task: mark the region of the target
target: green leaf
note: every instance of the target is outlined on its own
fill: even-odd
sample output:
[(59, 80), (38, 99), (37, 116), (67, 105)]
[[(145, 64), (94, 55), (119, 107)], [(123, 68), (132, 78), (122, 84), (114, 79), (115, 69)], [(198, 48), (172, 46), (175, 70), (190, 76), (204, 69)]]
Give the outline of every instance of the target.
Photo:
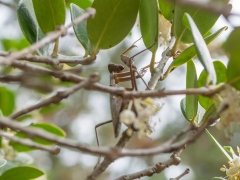
[(90, 0), (65, 0), (67, 8), (68, 7), (69, 7), (71, 3), (74, 3), (75, 4), (81, 8), (85, 10), (91, 6), (92, 5), (92, 1)]
[(240, 27), (238, 27), (234, 29), (229, 36), (224, 46), (226, 50), (229, 54), (229, 60), (227, 70), (227, 81), (228, 83), (233, 85), (236, 89), (240, 90), (240, 58), (239, 60), (240, 54), (240, 41), (239, 43), (240, 35)]
[[(197, 53), (196, 54), (196, 49), (194, 45), (192, 45), (186, 49), (179, 55), (175, 58), (173, 62), (172, 62), (164, 75), (164, 80), (167, 76), (167, 75), (177, 67), (184, 64), (185, 63), (192, 59)], [(208, 44), (214, 40), (217, 37), (224, 31), (227, 30), (227, 27), (225, 26), (214, 33), (205, 38), (206, 45), (207, 44)]]
[[(226, 78), (226, 73), (227, 69), (223, 63), (219, 61), (214, 61), (213, 63), (214, 67), (217, 77), (217, 83), (215, 84), (223, 83), (221, 82), (226, 82), (227, 76)], [(207, 110), (209, 108), (213, 105), (213, 101), (209, 98), (204, 96), (199, 96), (199, 102), (203, 108)], [(198, 81), (198, 87), (202, 87), (206, 85), (207, 79), (207, 74), (206, 70), (203, 70), (200, 75)]]
[[(49, 133), (56, 135), (60, 137), (65, 137), (66, 135), (66, 133), (60, 128), (59, 127), (52, 124), (46, 123), (37, 123), (35, 124), (31, 124), (30, 127), (38, 128), (44, 130)], [(23, 152), (32, 150), (36, 150), (36, 148), (33, 148), (23, 145), (13, 142), (10, 142), (10, 145), (13, 146), (14, 149), (20, 152)], [(40, 138), (36, 137), (38, 138), (31, 138), (31, 140), (37, 143), (45, 145), (52, 145), (56, 143)], [(18, 132), (14, 135), (21, 138), (28, 138), (28, 134), (27, 136), (26, 134), (21, 132)]]
[(217, 110), (214, 104), (209, 108), (208, 108), (203, 117), (202, 120), (205, 121), (209, 120), (210, 117), (215, 114)]
[(39, 27), (37, 22), (36, 17), (34, 13), (32, 2), (31, 0), (20, 0), (18, 7), (17, 13), (18, 15), (18, 20), (22, 31), (25, 37), (31, 44), (36, 42), (38, 36), (42, 38), (44, 35), (42, 31)]
[[(42, 31), (39, 26), (34, 12), (33, 5), (31, 0), (20, 0), (18, 7), (17, 13), (18, 15), (18, 20), (22, 31), (26, 39), (32, 44), (38, 41), (44, 37), (44, 33)], [(37, 51), (40, 55), (44, 55), (48, 56), (52, 51), (52, 45), (47, 45)]]
[[(150, 67), (154, 67), (155, 60), (155, 55), (158, 48), (158, 39), (159, 33), (158, 26), (159, 28), (158, 21), (159, 23), (158, 16), (159, 18), (158, 12), (158, 8), (157, 1), (155, 0), (141, 0), (140, 3), (139, 16), (140, 14), (140, 28), (142, 36), (143, 41), (146, 47), (147, 48), (152, 47), (149, 49), (152, 53), (151, 64), (152, 66)], [(154, 68), (152, 68), (151, 70), (152, 72)]]
[(186, 98), (184, 98), (180, 101), (180, 105), (181, 111), (186, 120), (190, 121), (192, 120), (188, 119), (186, 112)]
[[(205, 36), (213, 26), (217, 20), (219, 18), (220, 14), (213, 13), (202, 9), (189, 6), (183, 5), (177, 2), (175, 4), (174, 19), (173, 21), (174, 33), (177, 40), (177, 44), (180, 40), (181, 41), (185, 43), (189, 43), (193, 42), (193, 38), (192, 38), (190, 30), (182, 23), (184, 13), (188, 13), (193, 19), (199, 29), (199, 30), (203, 37), (204, 36)], [(230, 6), (228, 6), (229, 10), (230, 12)], [(225, 4), (227, 4), (227, 2), (222, 3)]]
[(63, 25), (65, 22), (65, 0), (32, 0), (35, 13), (38, 23), (40, 27), (44, 33), (49, 33), (47, 32), (53, 31), (58, 27), (56, 26)]
[[(197, 113), (198, 105), (198, 96), (196, 95), (186, 95), (186, 116), (188, 120), (190, 120), (194, 119)], [(196, 69), (194, 64), (193, 61), (188, 61), (187, 65), (186, 82), (186, 89), (191, 88), (196, 88), (197, 86), (197, 78)]]
[(0, 87), (0, 109), (2, 112), (4, 116), (8, 116), (9, 115), (13, 112), (15, 105), (15, 94), (11, 91), (5, 87), (1, 86)]
[[(75, 34), (79, 41), (83, 46), (85, 50), (85, 56), (92, 53), (92, 46), (88, 37), (87, 28), (87, 21), (84, 21), (74, 26), (73, 27)], [(76, 5), (72, 3), (70, 6), (71, 18), (72, 22), (73, 21), (78, 17), (84, 13), (84, 10), (79, 7)]]
[(158, 2), (161, 13), (167, 20), (172, 21), (174, 16), (174, 12), (173, 14), (175, 3), (168, 0), (158, 0)]
[[(149, 49), (152, 53), (156, 52), (156, 51), (158, 47), (158, 14), (157, 1), (155, 0), (141, 0), (140, 3), (139, 16), (140, 14), (140, 28), (142, 36), (143, 41), (146, 47), (147, 48), (151, 46), (153, 46)], [(151, 45), (155, 44), (154, 45), (154, 46)]]
[(138, 13), (139, 5), (139, 0), (117, 0), (119, 1), (111, 0), (94, 0), (92, 7), (96, 9), (96, 15), (94, 19), (89, 19), (87, 25), (87, 29), (90, 41), (94, 47), (94, 54), (96, 54), (99, 49), (105, 49), (110, 48), (114, 46), (124, 39), (128, 34), (132, 28), (135, 22)]
[(24, 38), (20, 38), (22, 39), (1, 39), (1, 41), (5, 51), (15, 51), (20, 50), (24, 48), (29, 46), (29, 42)]
[(4, 166), (7, 162), (5, 159), (1, 158), (0, 159), (0, 168)]
[(196, 25), (190, 15), (186, 13), (184, 16), (184, 18), (187, 18), (186, 22), (190, 24), (189, 25), (191, 28), (192, 35), (194, 40), (194, 44), (197, 52), (198, 57), (200, 61), (204, 67), (209, 76), (209, 78), (212, 83), (212, 84), (216, 84), (216, 75), (214, 67), (212, 61), (209, 51), (205, 42)]
[(206, 132), (211, 139), (215, 144), (221, 151), (228, 159), (230, 161), (232, 161), (232, 158), (231, 157), (225, 150), (218, 142), (210, 133), (206, 128), (205, 130)]
[(29, 180), (37, 178), (43, 175), (44, 173), (38, 169), (32, 167), (24, 166), (19, 166), (21, 167), (16, 167), (9, 170), (5, 172), (0, 176), (0, 180)]

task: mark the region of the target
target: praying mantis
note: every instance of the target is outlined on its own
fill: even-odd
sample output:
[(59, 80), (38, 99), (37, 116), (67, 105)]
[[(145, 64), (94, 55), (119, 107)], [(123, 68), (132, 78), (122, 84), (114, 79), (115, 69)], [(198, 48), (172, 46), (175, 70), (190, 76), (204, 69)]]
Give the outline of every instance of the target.
[[(136, 79), (141, 78), (147, 88), (148, 86), (142, 77), (143, 77), (147, 70), (147, 67), (142, 68), (138, 73), (137, 68), (134, 63), (134, 57), (140, 54), (153, 46), (154, 44), (150, 47), (139, 52), (131, 57), (127, 57), (126, 53), (135, 47), (136, 47), (135, 43), (139, 40), (141, 39), (141, 38), (134, 42), (132, 46), (131, 46), (120, 55), (121, 59), (124, 64), (129, 67), (130, 71), (125, 72), (121, 72), (125, 69), (123, 65), (110, 63), (108, 66), (108, 68), (110, 75), (110, 86), (114, 86), (117, 87), (119, 82), (131, 81), (132, 88), (126, 88), (126, 90), (130, 91), (134, 90), (138, 90), (136, 82)], [(129, 101), (129, 100), (122, 99), (122, 97), (114, 95), (110, 95), (110, 104), (111, 110), (112, 120), (107, 121), (96, 125), (95, 127), (95, 131), (98, 147), (99, 145), (98, 135), (97, 132), (97, 128), (105, 124), (113, 122), (113, 125), (115, 138), (117, 138), (119, 134), (122, 122), (121, 124), (119, 117), (121, 111), (128, 105)]]

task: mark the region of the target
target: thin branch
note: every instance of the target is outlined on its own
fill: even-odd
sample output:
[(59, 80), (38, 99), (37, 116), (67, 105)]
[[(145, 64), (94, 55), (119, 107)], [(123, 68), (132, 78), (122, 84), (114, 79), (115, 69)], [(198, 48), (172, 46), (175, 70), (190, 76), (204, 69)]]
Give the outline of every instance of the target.
[(182, 178), (183, 176), (187, 175), (190, 171), (190, 169), (188, 168), (186, 169), (185, 170), (182, 174), (181, 174), (175, 178), (170, 178), (170, 180), (178, 180)]
[(43, 92), (48, 93), (53, 91), (53, 89), (52, 85), (41, 82), (42, 80), (38, 79), (40, 78), (32, 74), (30, 74), (24, 73), (26, 74), (16, 75), (8, 75), (0, 76), (0, 82), (6, 83), (19, 84), (24, 87), (36, 90), (39, 90)]
[(189, 6), (203, 9), (209, 12), (211, 12), (218, 15), (221, 14), (227, 19), (228, 19), (228, 17), (232, 15), (236, 16), (240, 16), (240, 14), (232, 13), (231, 14), (229, 8), (227, 8), (226, 4), (215, 3), (213, 2), (204, 3), (200, 1), (184, 0), (170, 0), (176, 2), (177, 2), (181, 4)]
[(75, 56), (65, 56), (59, 55), (56, 57), (38, 56), (30, 55), (28, 55), (26, 56), (18, 59), (21, 60), (25, 60), (31, 62), (44, 63), (54, 65), (59, 65), (61, 63), (66, 63), (77, 64), (88, 65), (93, 62), (91, 61), (89, 61), (89, 57)]
[[(65, 36), (67, 34), (67, 30), (71, 27), (87, 19), (92, 18), (93, 18), (96, 12), (95, 9), (91, 8), (88, 8), (85, 12), (71, 23), (64, 27), (65, 26), (61, 26), (56, 30), (52, 32), (50, 32), (43, 38), (39, 41), (24, 49), (18, 52), (12, 53), (4, 59), (4, 61), (0, 63), (4, 65), (8, 64), (8, 65), (12, 64), (13, 60), (15, 60), (24, 57), (29, 54), (36, 51), (38, 49), (52, 42), (53, 42), (61, 36)], [(94, 60), (96, 58), (94, 57), (90, 57), (89, 60), (90, 61)]]
[(138, 172), (132, 174), (124, 175), (114, 180), (131, 180), (138, 179), (145, 176), (149, 176), (149, 177), (155, 174), (159, 174), (160, 173), (167, 168), (173, 165), (177, 166), (178, 165), (180, 164), (181, 160), (178, 153), (173, 153), (173, 155), (171, 155), (170, 159), (164, 162), (161, 162), (157, 163), (153, 166), (148, 167), (148, 168)]
[(93, 83), (94, 83), (99, 80), (99, 76), (97, 75), (92, 75), (87, 79), (86, 79), (78, 84), (64, 91), (59, 92), (59, 91), (57, 92), (51, 97), (38, 103), (24, 109), (15, 113), (10, 116), (11, 119), (15, 119), (34, 110), (39, 109), (43, 107), (47, 106), (51, 104), (56, 104), (60, 102), (64, 99), (68, 97), (70, 95), (82, 88), (86, 86), (88, 86)]
[[(190, 95), (199, 94), (205, 96), (211, 96), (223, 89), (225, 87), (221, 86), (212, 88), (205, 88), (207, 87), (189, 89), (179, 90), (160, 90), (138, 91), (127, 91), (122, 87), (115, 87), (107, 86), (97, 83), (95, 83), (90, 86), (86, 87), (86, 89), (91, 90), (96, 90), (102, 92), (113, 94), (123, 97), (125, 99), (139, 98), (152, 97), (163, 97), (173, 95), (179, 95), (186, 94)], [(26, 72), (28, 72), (36, 74), (40, 74), (49, 75), (59, 79), (63, 81), (67, 81), (71, 82), (78, 83), (87, 79), (68, 72), (54, 71), (41, 67), (36, 66), (21, 62), (15, 61), (13, 59), (11, 66), (17, 68), (18, 68)], [(1, 60), (0, 58), (0, 62), (1, 64)]]
[(18, 130), (26, 134), (31, 138), (36, 137), (42, 138), (56, 143), (63, 146), (77, 149), (81, 151), (89, 154), (98, 155), (111, 156), (115, 156), (114, 153), (118, 154), (120, 153), (116, 153), (118, 149), (114, 148), (109, 149), (105, 148), (88, 147), (85, 145), (81, 145), (80, 143), (67, 138), (63, 138), (52, 134), (41, 129), (32, 127), (24, 127), (19, 124), (21, 123), (14, 122), (12, 119), (0, 118), (0, 125), (7, 127), (14, 130)]
[(160, 154), (165, 153), (170, 153), (172, 152), (183, 148), (188, 144), (192, 143), (203, 134), (204, 131), (205, 133), (205, 129), (211, 125), (218, 119), (220, 114), (228, 108), (228, 106), (223, 106), (222, 109), (221, 109), (212, 116), (199, 127), (197, 128), (193, 126), (185, 128), (186, 129), (182, 131), (184, 132), (188, 132), (191, 130), (193, 130), (193, 132), (189, 134), (186, 138), (178, 142), (175, 143), (173, 142), (180, 138), (183, 134), (184, 133), (179, 133), (176, 135), (174, 135), (178, 137), (171, 136), (173, 137), (167, 141), (160, 146), (159, 146), (155, 148), (148, 149), (128, 150), (123, 150), (120, 156), (122, 157), (127, 156), (147, 156)]
[(46, 151), (54, 155), (56, 155), (60, 153), (60, 148), (57, 146), (47, 146), (34, 142), (29, 139), (18, 138), (18, 137), (10, 135), (0, 130), (0, 136), (5, 137), (5, 138), (10, 140), (11, 141), (24, 145), (30, 147), (35, 148)]
[(148, 85), (151, 90), (155, 89), (156, 86), (160, 78), (161, 79), (163, 75), (163, 70), (169, 58), (172, 57), (172, 53), (171, 50), (173, 47), (175, 43), (176, 39), (174, 36), (172, 36), (168, 47), (165, 51), (163, 51), (161, 60), (160, 61), (158, 65), (155, 69), (153, 74), (148, 84)]

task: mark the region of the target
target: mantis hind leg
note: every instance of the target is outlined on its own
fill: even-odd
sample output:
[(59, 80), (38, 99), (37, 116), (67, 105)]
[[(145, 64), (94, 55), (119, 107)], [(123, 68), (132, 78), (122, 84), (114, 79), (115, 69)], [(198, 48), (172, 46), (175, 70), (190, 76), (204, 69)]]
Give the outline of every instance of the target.
[[(112, 120), (108, 120), (110, 121), (107, 121), (100, 123), (95, 126), (95, 134), (97, 142), (98, 148), (99, 146), (99, 141), (98, 137), (97, 128), (104, 125), (112, 122)], [(101, 155), (100, 157), (99, 155), (98, 160), (95, 166), (94, 165), (94, 170), (96, 168), (99, 163), (100, 165)]]

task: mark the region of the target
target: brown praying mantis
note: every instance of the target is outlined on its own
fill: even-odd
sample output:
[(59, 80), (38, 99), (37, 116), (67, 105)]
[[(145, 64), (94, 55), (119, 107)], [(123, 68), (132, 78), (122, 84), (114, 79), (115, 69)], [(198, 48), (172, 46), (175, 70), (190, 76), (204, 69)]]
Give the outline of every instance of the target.
[[(136, 41), (126, 50), (120, 56), (123, 63), (129, 67), (130, 71), (125, 72), (121, 72), (125, 69), (123, 65), (110, 63), (108, 66), (108, 68), (110, 75), (110, 86), (118, 86), (119, 81), (120, 82), (131, 81), (132, 88), (127, 88), (125, 89), (130, 91), (134, 90), (138, 90), (136, 82), (136, 79), (141, 78), (147, 88), (148, 86), (142, 77), (143, 77), (147, 70), (148, 66), (147, 66), (143, 68), (138, 72), (136, 67), (134, 63), (134, 57), (140, 54), (153, 46), (154, 44), (150, 47), (139, 52), (131, 57), (127, 57), (126, 53), (135, 47), (137, 46), (135, 45), (134, 44), (141, 39), (141, 38)], [(99, 145), (98, 135), (97, 132), (97, 128), (105, 124), (113, 122), (113, 126), (114, 130), (115, 138), (117, 138), (119, 134), (122, 122), (121, 124), (119, 117), (119, 116), (122, 110), (128, 105), (129, 101), (130, 100), (126, 100), (122, 99), (122, 97), (114, 95), (110, 95), (110, 104), (111, 110), (112, 120), (107, 121), (96, 125), (95, 127), (95, 131), (98, 147)]]

